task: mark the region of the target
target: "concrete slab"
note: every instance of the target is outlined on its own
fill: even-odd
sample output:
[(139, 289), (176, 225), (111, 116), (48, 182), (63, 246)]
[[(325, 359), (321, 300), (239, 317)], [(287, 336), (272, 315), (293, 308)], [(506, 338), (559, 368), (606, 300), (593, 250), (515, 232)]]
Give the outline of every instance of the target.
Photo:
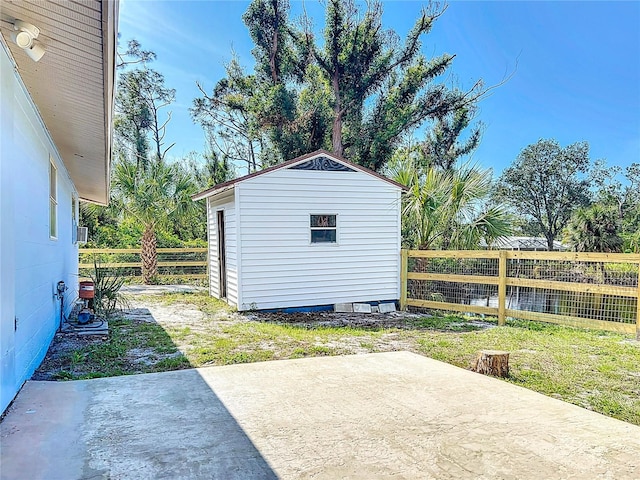
[(372, 313), (372, 309), (370, 304), (364, 303), (354, 303), (353, 306), (353, 312), (358, 313)]
[(351, 303), (338, 303), (334, 305), (334, 311), (338, 313), (349, 313), (353, 312), (353, 304)]
[(395, 303), (380, 303), (379, 305), (379, 309), (380, 313), (389, 313), (394, 312), (396, 311), (396, 307)]
[(28, 382), (0, 426), (2, 479), (65, 479), (69, 478), (168, 479), (206, 478), (235, 479), (273, 478), (290, 479), (302, 478), (513, 479), (574, 478), (636, 479), (640, 477), (640, 427), (621, 422), (495, 379), (489, 378), (411, 353), (397, 352), (356, 356), (315, 358), (239, 365), (72, 382)]

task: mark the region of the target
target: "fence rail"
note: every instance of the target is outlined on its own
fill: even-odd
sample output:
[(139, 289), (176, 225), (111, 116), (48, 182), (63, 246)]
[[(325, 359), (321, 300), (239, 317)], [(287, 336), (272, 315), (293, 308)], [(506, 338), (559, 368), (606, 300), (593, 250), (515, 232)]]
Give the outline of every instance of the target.
[(509, 317), (636, 334), (640, 340), (640, 254), (624, 254), (556, 252), (494, 251), (441, 251), (403, 250), (401, 256), (401, 307), (425, 308), (493, 315), (497, 316), (500, 326)]
[[(159, 277), (168, 276), (182, 278), (202, 279), (207, 278), (207, 269), (208, 263), (207, 248), (157, 248)], [(117, 269), (120, 275), (140, 278), (142, 265), (140, 257), (141, 249), (79, 249), (79, 268), (81, 276), (94, 268), (94, 258), (100, 268)]]

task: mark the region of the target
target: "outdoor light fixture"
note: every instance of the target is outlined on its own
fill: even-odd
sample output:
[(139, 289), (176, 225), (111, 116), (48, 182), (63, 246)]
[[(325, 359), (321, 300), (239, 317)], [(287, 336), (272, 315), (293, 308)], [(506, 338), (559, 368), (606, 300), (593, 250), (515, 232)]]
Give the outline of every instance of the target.
[(13, 25), (15, 32), (12, 33), (12, 39), (33, 61), (37, 62), (41, 59), (45, 52), (44, 48), (40, 43), (35, 40), (39, 35), (40, 31), (36, 26), (20, 20), (15, 20)]

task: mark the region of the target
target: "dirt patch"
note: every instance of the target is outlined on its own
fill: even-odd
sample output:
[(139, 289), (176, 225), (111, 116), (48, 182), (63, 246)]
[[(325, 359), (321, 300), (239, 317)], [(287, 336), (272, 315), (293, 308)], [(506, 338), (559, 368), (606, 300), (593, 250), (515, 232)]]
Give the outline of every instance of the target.
[[(33, 380), (60, 380), (170, 370), (210, 364), (221, 364), (316, 355), (356, 354), (404, 350), (419, 351), (415, 335), (410, 335), (409, 330), (475, 330), (488, 327), (479, 322), (467, 323), (452, 319), (445, 323), (431, 324), (428, 315), (403, 312), (371, 314), (322, 312), (302, 313), (269, 313), (251, 312), (242, 314), (221, 308), (203, 310), (196, 305), (179, 302), (165, 304), (160, 296), (134, 297), (128, 301), (128, 309), (109, 321), (109, 336), (80, 335), (72, 333), (57, 333), (44, 361), (33, 376)], [(288, 325), (308, 330), (310, 334), (297, 338), (269, 337), (265, 332), (253, 332), (252, 324)], [(319, 333), (331, 329), (338, 331), (318, 336), (313, 332), (317, 329)]]
[(298, 325), (303, 325), (310, 328), (317, 327), (346, 327), (370, 329), (375, 330), (396, 328), (401, 329), (410, 329), (415, 328), (415, 321), (426, 316), (410, 313), (401, 312), (370, 314), (325, 312), (293, 313), (266, 313), (254, 312), (243, 315), (247, 320)]
[(33, 375), (31, 380), (61, 380), (60, 372), (67, 371), (72, 363), (74, 362), (73, 353), (78, 352), (87, 347), (98, 345), (108, 341), (108, 337), (104, 335), (81, 335), (74, 333), (56, 333), (43, 362)]

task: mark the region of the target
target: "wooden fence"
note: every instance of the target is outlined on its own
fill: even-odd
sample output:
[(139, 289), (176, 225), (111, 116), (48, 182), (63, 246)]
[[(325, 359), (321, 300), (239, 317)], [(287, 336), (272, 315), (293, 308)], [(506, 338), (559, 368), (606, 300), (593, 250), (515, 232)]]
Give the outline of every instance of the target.
[[(207, 279), (207, 269), (208, 265), (207, 248), (158, 248), (158, 272), (160, 277), (171, 277), (195, 279)], [(140, 257), (141, 249), (79, 249), (79, 266), (80, 274), (86, 276), (88, 272), (94, 268), (94, 258), (100, 268), (111, 269), (116, 269), (119, 275), (134, 277), (140, 277), (142, 265)]]
[(508, 317), (636, 334), (640, 340), (640, 254), (624, 254), (505, 251), (441, 251), (403, 250), (401, 256), (401, 307), (430, 308), (497, 316), (499, 325), (503, 325)]

